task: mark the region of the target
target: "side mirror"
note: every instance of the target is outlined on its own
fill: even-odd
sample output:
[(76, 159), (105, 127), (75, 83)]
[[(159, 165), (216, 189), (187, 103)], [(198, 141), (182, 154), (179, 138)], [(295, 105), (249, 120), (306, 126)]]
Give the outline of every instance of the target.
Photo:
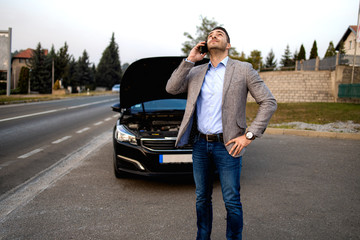
[(113, 104), (112, 107), (111, 105), (112, 111), (121, 113), (120, 103), (115, 103), (117, 104)]

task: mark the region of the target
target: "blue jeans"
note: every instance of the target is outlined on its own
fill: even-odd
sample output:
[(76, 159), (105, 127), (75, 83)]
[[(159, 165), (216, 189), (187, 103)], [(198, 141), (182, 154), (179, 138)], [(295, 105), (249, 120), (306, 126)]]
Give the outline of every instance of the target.
[(243, 219), (242, 205), (240, 201), (240, 178), (242, 157), (235, 158), (230, 155), (226, 149), (224, 143), (220, 142), (208, 142), (204, 139), (200, 138), (195, 141), (193, 149), (193, 171), (196, 188), (196, 202), (197, 224), (198, 231), (197, 234), (197, 240), (209, 240), (211, 235), (213, 215), (212, 208), (212, 198), (214, 171), (216, 167), (219, 174), (223, 198), (227, 214), (227, 225), (226, 234), (227, 240), (235, 240), (242, 239)]

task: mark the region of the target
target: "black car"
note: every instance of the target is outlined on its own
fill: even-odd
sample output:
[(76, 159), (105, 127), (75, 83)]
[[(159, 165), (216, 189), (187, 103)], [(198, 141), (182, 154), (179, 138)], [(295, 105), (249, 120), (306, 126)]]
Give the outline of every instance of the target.
[[(181, 148), (175, 148), (175, 143), (178, 132), (183, 116), (186, 104), (186, 94), (177, 95), (175, 96), (167, 93), (165, 89), (166, 84), (172, 73), (184, 59), (184, 57), (158, 57), (142, 59), (135, 62), (128, 67), (121, 81), (120, 94), (120, 103), (112, 106), (113, 110), (120, 113), (120, 116), (113, 131), (114, 161), (114, 168), (115, 176), (119, 178), (124, 176), (127, 173), (133, 173), (143, 175), (163, 175), (186, 174), (192, 173), (192, 146), (190, 144)], [(198, 64), (208, 61), (206, 59)]]

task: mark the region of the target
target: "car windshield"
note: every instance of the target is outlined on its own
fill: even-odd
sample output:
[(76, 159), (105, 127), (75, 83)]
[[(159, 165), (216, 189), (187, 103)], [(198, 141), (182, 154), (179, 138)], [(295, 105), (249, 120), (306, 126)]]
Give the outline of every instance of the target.
[(144, 112), (142, 111), (149, 112), (163, 111), (176, 110), (185, 110), (186, 104), (186, 99), (160, 99), (162, 100), (157, 100), (145, 102), (143, 103), (144, 107), (144, 110), (142, 104), (137, 104), (131, 107), (131, 112)]

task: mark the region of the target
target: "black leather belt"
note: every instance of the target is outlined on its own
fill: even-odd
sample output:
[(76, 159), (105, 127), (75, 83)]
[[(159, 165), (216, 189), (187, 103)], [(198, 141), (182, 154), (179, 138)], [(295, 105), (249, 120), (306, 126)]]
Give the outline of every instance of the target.
[(223, 142), (223, 133), (217, 134), (205, 134), (199, 133), (199, 136), (204, 139), (208, 142)]

